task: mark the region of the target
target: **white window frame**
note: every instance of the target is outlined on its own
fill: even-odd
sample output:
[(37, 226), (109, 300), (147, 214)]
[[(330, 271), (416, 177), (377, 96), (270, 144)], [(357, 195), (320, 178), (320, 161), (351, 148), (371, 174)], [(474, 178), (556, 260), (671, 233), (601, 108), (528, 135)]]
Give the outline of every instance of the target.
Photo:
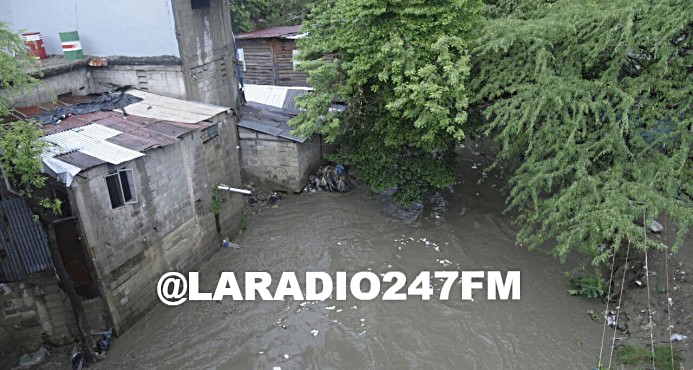
[[(104, 177), (106, 184), (112, 209), (116, 209), (124, 206), (128, 204), (134, 204), (138, 202), (138, 197), (134, 182), (134, 177), (132, 169), (120, 169)], [(108, 178), (115, 176), (117, 188), (120, 204), (118, 205), (114, 205), (111, 197), (111, 188), (108, 182)], [(122, 180), (122, 176), (125, 176), (128, 183), (128, 189), (130, 194), (130, 198), (126, 200)]]

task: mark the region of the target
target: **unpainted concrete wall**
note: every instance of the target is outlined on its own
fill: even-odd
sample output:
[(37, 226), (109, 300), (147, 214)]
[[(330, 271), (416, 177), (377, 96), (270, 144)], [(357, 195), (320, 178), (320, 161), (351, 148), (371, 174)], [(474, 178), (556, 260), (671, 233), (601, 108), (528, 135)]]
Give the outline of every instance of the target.
[(322, 157), (324, 148), (323, 148), (320, 136), (314, 134), (312, 137), (302, 144), (298, 144), (298, 161), (300, 177), (299, 180), (302, 188), (308, 181), (308, 177), (318, 169), (322, 161)]
[(205, 9), (191, 9), (191, 0), (172, 0), (176, 31), (186, 85), (187, 99), (231, 107), (236, 111), (239, 105), (238, 96), (238, 81), (235, 75), (234, 60), (234, 53), (231, 42), (231, 26), (230, 15), (227, 0), (210, 0), (210, 7)]
[(0, 22), (7, 23), (13, 30), (20, 31), (41, 32), (47, 53), (52, 54), (63, 54), (58, 32), (78, 31), (85, 55), (104, 56), (120, 55), (133, 56), (158, 56), (162, 55), (179, 56), (172, 11), (170, 0), (120, 0), (116, 1), (102, 0), (63, 0), (59, 1), (39, 0), (0, 0)]
[[(97, 272), (106, 292), (106, 298), (118, 330), (123, 330), (132, 325), (158, 302), (156, 287), (159, 278), (167, 271), (188, 272), (219, 248), (221, 239), (234, 236), (238, 229), (243, 198), (239, 194), (221, 193), (222, 205), (219, 219), (222, 233), (217, 234), (215, 218), (211, 211), (213, 187), (221, 183), (237, 187), (241, 186), (236, 134), (232, 115), (223, 113), (214, 118), (219, 126), (219, 136), (205, 143), (201, 139), (199, 130), (186, 134), (179, 143), (146, 152), (144, 157), (116, 166), (101, 165), (75, 178), (72, 189), (90, 253), (95, 262)], [(112, 210), (104, 177), (112, 171), (121, 168), (132, 168), (139, 201)]]
[[(19, 355), (37, 350), (41, 345), (46, 344), (56, 346), (69, 344), (77, 335), (74, 316), (68, 299), (59, 286), (54, 271), (47, 270), (41, 272), (30, 274), (25, 281), (3, 284), (0, 288), (0, 368), (15, 366)], [(89, 324), (94, 328), (105, 328), (107, 322), (103, 305), (100, 298), (83, 301)]]
[(175, 98), (187, 100), (184, 77), (181, 65), (153, 65), (116, 65), (103, 68), (95, 68), (91, 69), (91, 93), (102, 93), (108, 91), (113, 91), (114, 85), (119, 86), (123, 86), (130, 85), (137, 89)]
[(252, 181), (261, 187), (297, 192), (301, 191), (307, 182), (309, 177), (319, 166), (321, 162), (321, 150), (320, 141), (317, 136), (302, 144), (240, 127), (238, 127), (241, 151), (241, 160), (244, 179)]
[[(30, 88), (24, 91), (17, 92), (10, 100), (14, 106), (20, 107), (25, 106), (32, 106), (53, 101), (60, 95), (64, 94), (81, 95), (86, 95), (90, 93), (90, 79), (89, 72), (86, 67), (80, 67), (72, 71), (46, 77)], [(5, 94), (4, 90), (0, 90), (0, 94)]]

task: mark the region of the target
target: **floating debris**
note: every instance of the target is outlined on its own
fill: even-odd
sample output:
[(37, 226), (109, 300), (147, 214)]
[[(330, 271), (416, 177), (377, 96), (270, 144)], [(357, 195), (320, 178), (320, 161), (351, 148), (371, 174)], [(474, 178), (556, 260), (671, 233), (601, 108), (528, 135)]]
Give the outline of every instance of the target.
[(679, 334), (673, 334), (671, 337), (671, 341), (682, 341), (688, 338), (687, 337), (687, 336)]
[(225, 239), (222, 242), (222, 247), (227, 248), (237, 249), (241, 249), (244, 248), (240, 245), (229, 241)]
[(448, 203), (445, 199), (440, 192), (436, 192), (429, 197), (429, 201), (432, 205), (431, 214), (432, 217), (439, 218), (447, 209)]
[(255, 213), (259, 212), (265, 208), (277, 208), (280, 200), (286, 196), (285, 192), (281, 191), (277, 191), (269, 192), (261, 190), (255, 188), (253, 183), (247, 183), (245, 187), (251, 190), (252, 192), (248, 199), (248, 203)]
[(329, 306), (324, 309), (328, 310), (334, 310), (335, 308), (335, 306)]
[(43, 347), (37, 351), (30, 353), (24, 354), (20, 357), (19, 362), (19, 366), (22, 368), (26, 368), (38, 365), (42, 363), (49, 355), (49, 351)]
[(313, 329), (315, 330), (311, 330), (310, 335), (311, 333), (314, 337), (318, 335), (319, 331), (318, 329)]

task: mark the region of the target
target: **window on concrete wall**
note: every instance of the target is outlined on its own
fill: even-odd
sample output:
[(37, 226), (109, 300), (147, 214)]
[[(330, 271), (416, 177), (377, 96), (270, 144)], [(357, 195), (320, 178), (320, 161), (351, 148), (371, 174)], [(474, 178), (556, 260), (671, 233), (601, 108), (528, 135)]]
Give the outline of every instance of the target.
[(292, 58), (293, 70), (295, 71), (297, 70), (297, 66), (301, 63), (297, 59), (300, 54), (300, 50), (296, 49), (292, 50)]
[(218, 136), (218, 124), (214, 124), (202, 130), (201, 134), (201, 138), (203, 142), (204, 143)]
[(122, 169), (105, 177), (107, 187), (112, 208), (114, 209), (127, 204), (137, 203), (137, 195), (134, 187), (133, 172), (129, 169)]
[(244, 49), (242, 48), (238, 48), (240, 49), (237, 49), (238, 62), (242, 64), (242, 70), (245, 71), (246, 71), (246, 65), (244, 55)]
[(210, 0), (191, 0), (191, 8), (194, 9), (205, 9), (210, 7)]

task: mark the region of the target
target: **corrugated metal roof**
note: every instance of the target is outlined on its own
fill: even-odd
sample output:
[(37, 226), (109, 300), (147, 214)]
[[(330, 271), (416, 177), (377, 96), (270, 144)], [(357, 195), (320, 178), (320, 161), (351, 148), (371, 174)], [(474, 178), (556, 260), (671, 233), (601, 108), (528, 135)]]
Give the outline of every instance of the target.
[(289, 110), (294, 111), (298, 110), (295, 104), (295, 97), (306, 93), (312, 90), (311, 88), (303, 87), (290, 87), (267, 85), (260, 85), (246, 84), (244, 87), (244, 94), (247, 101)]
[(275, 136), (296, 142), (301, 143), (305, 142), (307, 138), (303, 138), (296, 136), (290, 134), (291, 129), (288, 124), (289, 120), (297, 115), (295, 112), (289, 111), (284, 109), (261, 104), (253, 102), (247, 102), (241, 109), (241, 116), (237, 125), (248, 129)]
[(187, 101), (163, 96), (137, 90), (129, 90), (128, 94), (144, 99), (140, 102), (129, 105), (125, 108), (127, 113), (143, 117), (148, 117), (163, 120), (195, 124), (204, 121), (208, 120), (221, 113), (228, 111), (231, 108), (196, 102)]
[(17, 198), (0, 202), (0, 247), (4, 252), (4, 256), (0, 254), (0, 282), (10, 282), (23, 280), (30, 273), (52, 268), (53, 265), (45, 233), (41, 224), (33, 218), (33, 214), (25, 200)]
[[(44, 140), (55, 145), (46, 149), (43, 154), (46, 172), (69, 185), (73, 176), (82, 171), (106, 163), (118, 164), (143, 156), (142, 152), (176, 143), (184, 134), (202, 128), (207, 127), (211, 118), (230, 109), (225, 107), (176, 99), (136, 90), (131, 90), (125, 95), (131, 95), (130, 99), (141, 100), (124, 108), (127, 115), (118, 110), (97, 111), (86, 113), (74, 113), (59, 121), (42, 125), (45, 135)], [(11, 116), (0, 118), (5, 122), (33, 117), (40, 114), (52, 114), (55, 107), (66, 108), (70, 101), (59, 100), (57, 104), (45, 104), (32, 107), (16, 108)], [(73, 100), (98, 105), (104, 98), (80, 97)]]
[(71, 152), (61, 155), (57, 156), (54, 158), (66, 163), (74, 165), (82, 170), (90, 168), (106, 163), (106, 162), (83, 153), (77, 152)]
[(288, 26), (274, 27), (240, 34), (235, 37), (239, 40), (245, 39), (266, 38), (284, 38), (291, 39), (300, 37), (302, 35), (301, 33), (302, 25), (296, 25), (294, 26)]
[(75, 128), (55, 134), (44, 137), (43, 139), (60, 147), (68, 151), (77, 151), (90, 156), (115, 165), (144, 156), (144, 154), (106, 141), (108, 139), (121, 134), (121, 132), (98, 124), (91, 124), (91, 125)]

